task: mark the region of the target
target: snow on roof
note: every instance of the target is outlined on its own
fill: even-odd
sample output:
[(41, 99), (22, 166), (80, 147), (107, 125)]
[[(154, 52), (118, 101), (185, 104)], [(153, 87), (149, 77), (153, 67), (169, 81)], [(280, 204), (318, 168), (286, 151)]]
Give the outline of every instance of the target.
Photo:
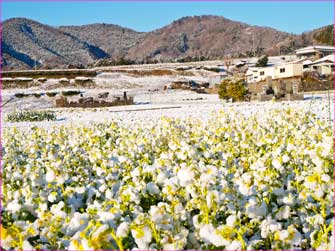
[(215, 77), (221, 76), (225, 76), (229, 75), (225, 72), (222, 72), (218, 73), (209, 75), (209, 77)]
[(302, 65), (307, 65), (312, 63), (312, 61), (310, 60), (306, 60), (302, 62), (304, 64)]
[(314, 46), (310, 46), (302, 48), (295, 50), (296, 52), (296, 54), (300, 54), (312, 52), (319, 51), (335, 51), (335, 47), (331, 46), (326, 46), (316, 45)]
[(326, 61), (330, 61), (334, 62), (334, 59), (335, 55), (333, 54), (326, 56), (318, 60), (314, 61), (314, 63), (322, 62)]
[(311, 60), (306, 60), (305, 56), (304, 58), (298, 59), (294, 61), (290, 62), (291, 63), (299, 63), (306, 64), (304, 63), (309, 61), (312, 62)]
[(330, 55), (324, 57), (313, 62), (307, 63), (305, 64), (309, 64), (309, 65), (321, 63), (329, 61), (334, 63), (334, 59), (335, 55), (334, 54), (330, 54)]

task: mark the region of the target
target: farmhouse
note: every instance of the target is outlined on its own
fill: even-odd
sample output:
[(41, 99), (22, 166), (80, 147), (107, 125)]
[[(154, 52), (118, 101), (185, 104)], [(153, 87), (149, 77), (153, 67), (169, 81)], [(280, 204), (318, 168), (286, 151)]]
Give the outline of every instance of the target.
[(303, 71), (303, 67), (302, 63), (298, 62), (292, 62), (288, 63), (277, 65), (266, 67), (250, 67), (246, 73), (246, 79), (248, 83), (252, 83), (261, 81), (266, 79), (269, 77), (273, 78), (271, 79), (289, 78), (299, 76), (301, 76)]
[(331, 46), (324, 46), (317, 45), (313, 46), (310, 46), (302, 48), (299, 49), (295, 51), (297, 56), (299, 59), (304, 58), (320, 59), (321, 58), (334, 53), (335, 48)]
[(227, 79), (228, 74), (225, 72), (221, 72), (219, 73), (213, 74), (208, 77), (208, 80), (210, 84), (210, 86), (214, 86), (221, 83), (226, 77)]
[(307, 67), (306, 68), (304, 64), (304, 68), (309, 70), (310, 71), (317, 71), (319, 74), (324, 75), (329, 75), (334, 74), (334, 59), (335, 55), (333, 54), (327, 56), (313, 62), (306, 64)]

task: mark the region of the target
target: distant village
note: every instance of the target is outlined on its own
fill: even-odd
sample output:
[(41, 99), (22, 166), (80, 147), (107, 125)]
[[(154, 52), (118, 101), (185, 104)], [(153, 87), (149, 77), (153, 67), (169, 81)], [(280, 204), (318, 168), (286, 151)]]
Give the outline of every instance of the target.
[(309, 72), (314, 71), (322, 75), (330, 75), (334, 73), (334, 47), (326, 46), (310, 46), (296, 50), (296, 60), (287, 62), (286, 63), (285, 58), (281, 58), (282, 60), (275, 62), (269, 62), (266, 67), (250, 67), (246, 74), (246, 78), (248, 83), (252, 83), (264, 80), (269, 77), (273, 79), (277, 79), (290, 78), (300, 76), (302, 76), (304, 72)]
[[(226, 79), (243, 78), (247, 84), (249, 91), (253, 94), (253, 98), (261, 101), (270, 99), (275, 95), (280, 98), (298, 99), (302, 99), (304, 95), (298, 95), (298, 92), (309, 90), (312, 91), (329, 89), (329, 83), (333, 81), (334, 73), (334, 47), (330, 46), (313, 45), (296, 50), (295, 54), (272, 57), (267, 58), (265, 65), (257, 68), (257, 64), (260, 58), (253, 58), (229, 61), (220, 68), (220, 72), (210, 76), (210, 84), (214, 85), (221, 82)], [(327, 82), (327, 85), (322, 86), (322, 82)], [(313, 86), (308, 87), (307, 84), (311, 85), (312, 82)], [(303, 83), (307, 79), (309, 83)]]

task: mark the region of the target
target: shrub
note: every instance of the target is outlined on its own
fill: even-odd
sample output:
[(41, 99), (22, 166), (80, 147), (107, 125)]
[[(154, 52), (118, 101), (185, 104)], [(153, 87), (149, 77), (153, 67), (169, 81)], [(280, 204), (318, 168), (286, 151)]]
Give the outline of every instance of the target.
[(35, 96), (33, 97), (40, 98), (42, 94), (38, 93), (34, 93), (33, 95)]
[(6, 118), (7, 121), (10, 122), (19, 122), (30, 121), (28, 122), (34, 121), (38, 121), (49, 120), (53, 121), (56, 120), (56, 116), (54, 112), (48, 111), (20, 111), (18, 112), (13, 112), (8, 114)]
[(268, 58), (265, 54), (265, 56), (263, 56), (260, 58), (258, 60), (256, 64), (256, 67), (266, 67), (268, 62)]
[(13, 95), (17, 98), (21, 98), (26, 97), (29, 95), (22, 93), (16, 93)]
[(81, 91), (77, 90), (69, 90), (67, 91), (63, 91), (61, 92), (62, 96), (66, 96), (64, 97), (69, 96), (73, 96), (81, 94)]
[(221, 99), (227, 99), (225, 100), (232, 98), (233, 101), (243, 101), (248, 92), (244, 84), (243, 80), (232, 81), (228, 80), (224, 80), (220, 85), (218, 94)]
[(48, 92), (45, 94), (49, 97), (55, 97), (57, 94), (57, 92)]
[(216, 67), (203, 67), (204, 70), (216, 72), (218, 72), (216, 73), (220, 72), (220, 68)]

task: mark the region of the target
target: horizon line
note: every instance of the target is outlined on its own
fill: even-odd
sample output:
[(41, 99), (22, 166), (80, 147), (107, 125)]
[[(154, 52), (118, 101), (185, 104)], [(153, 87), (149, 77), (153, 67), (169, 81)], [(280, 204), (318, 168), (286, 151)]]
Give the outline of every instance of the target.
[[(115, 23), (97, 22), (77, 24), (71, 24), (61, 25), (46, 23), (39, 20), (21, 16), (8, 18), (3, 20), (1, 20), (1, 24), (10, 20), (15, 19), (25, 19), (37, 22), (44, 25), (50, 26), (56, 28), (70, 26), (86, 26), (98, 24), (114, 25), (140, 33), (149, 33), (158, 30), (167, 26), (178, 20), (189, 17), (189, 18), (202, 17), (220, 17), (233, 22), (236, 22), (256, 27), (270, 28), (278, 31), (283, 32), (294, 35), (299, 35), (313, 31), (327, 26), (334, 25), (334, 23), (327, 24), (313, 29), (307, 30), (297, 33), (283, 30), (266, 25), (258, 25), (252, 24), (245, 22), (231, 19), (226, 17), (222, 15), (208, 14), (204, 14), (200, 15), (190, 15), (182, 16), (160, 27), (151, 30), (145, 31), (140, 31), (136, 29), (119, 24)], [(234, 2), (237, 1), (253, 1), (251, 0), (229, 0)], [(14, 0), (13, 1), (27, 2), (30, 0)], [(126, 0), (124, 1), (131, 1), (138, 2), (143, 0)], [(54, 0), (49, 1), (52, 2), (59, 2), (63, 0)], [(109, 0), (97, 0), (102, 1), (106, 2)], [(221, 1), (219, 0), (208, 0), (211, 1)], [(295, 1), (305, 1), (303, 0), (292, 0)], [(12, 0), (7, 0), (8, 2), (12, 2)], [(78, 2), (82, 0), (80, 0), (73, 0)], [(33, 0), (36, 1), (44, 1), (42, 0)], [(176, 0), (167, 0), (170, 1), (178, 1)], [(265, 0), (256, 0), (259, 1), (267, 1)], [(281, 2), (277, 0), (273, 0), (273, 1)], [(91, 0), (83, 0), (86, 1), (93, 1)], [(316, 1), (314, 0), (306, 0), (309, 1)], [(330, 1), (328, 0), (320, 0), (323, 1)], [(187, 1), (193, 1), (193, 0), (185, 0)], [(153, 2), (154, 0), (148, 0)], [(200, 0), (194, 0), (196, 1), (202, 1)], [(288, 0), (282, 0), (285, 1), (290, 1)], [(165, 0), (161, 1), (164, 2)], [(113, 1), (115, 0), (110, 0)]]

